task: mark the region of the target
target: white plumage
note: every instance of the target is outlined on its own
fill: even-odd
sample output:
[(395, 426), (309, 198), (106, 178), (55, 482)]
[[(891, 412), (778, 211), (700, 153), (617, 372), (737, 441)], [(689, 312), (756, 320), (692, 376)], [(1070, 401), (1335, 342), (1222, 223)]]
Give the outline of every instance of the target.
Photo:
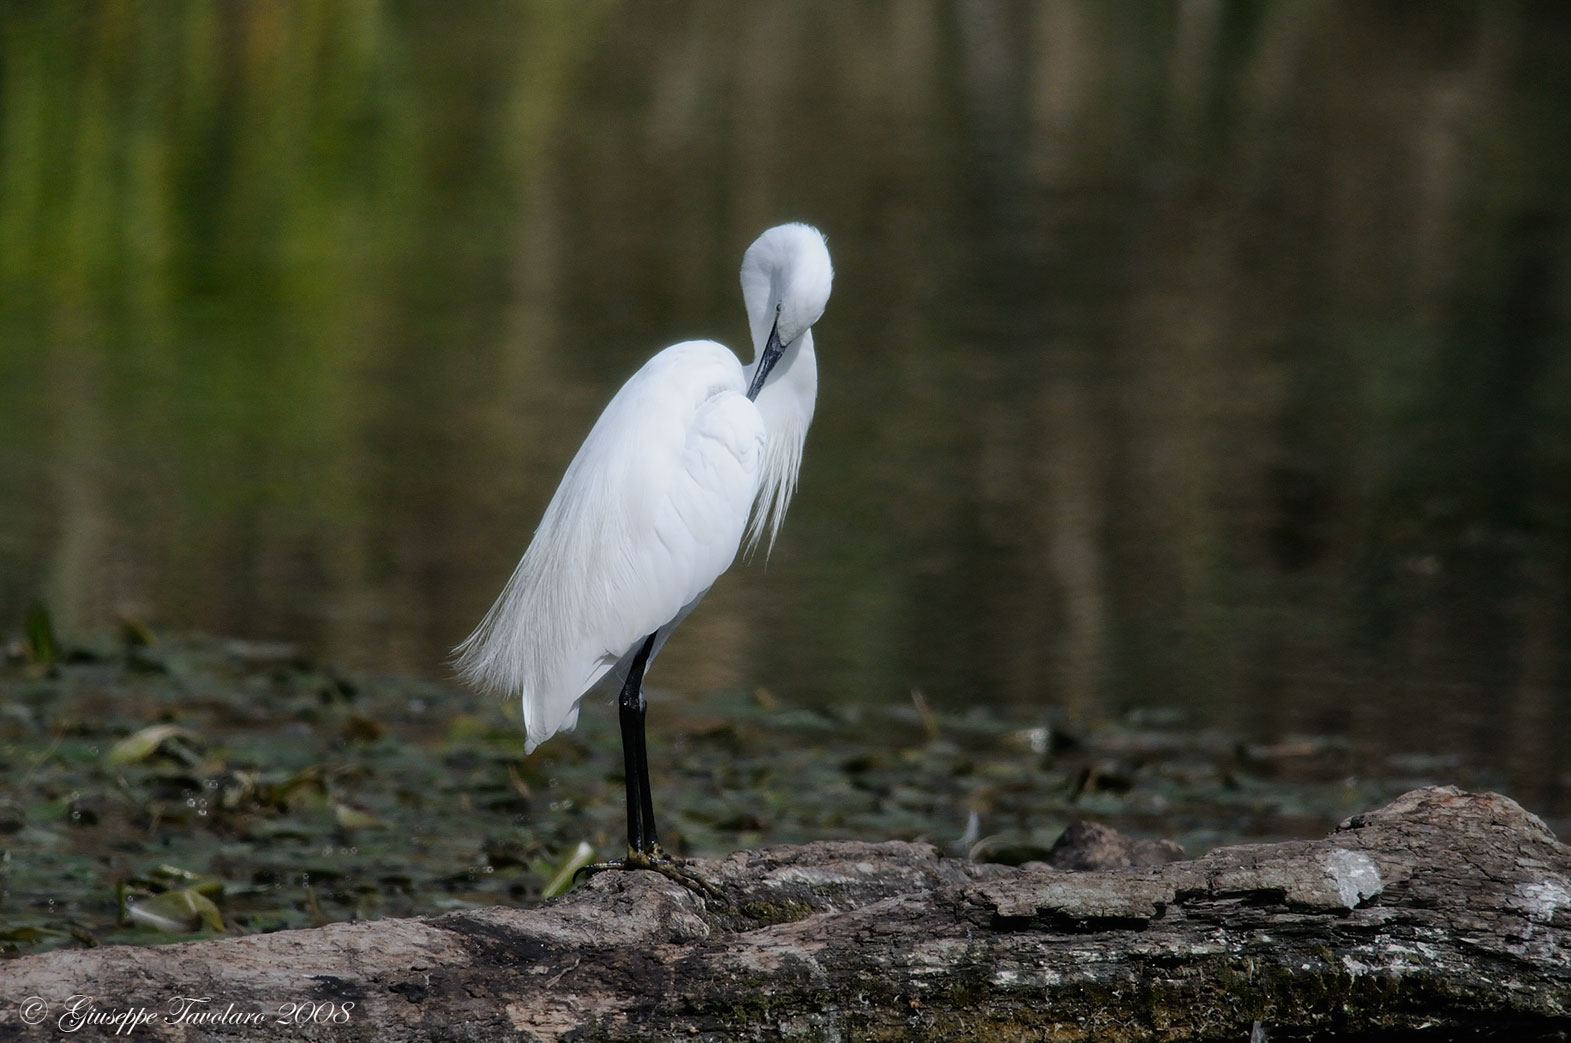
[[(816, 367), (810, 327), (822, 316), (833, 272), (822, 235), (809, 226), (794, 223), (767, 230), (745, 253), (741, 276), (756, 356), (747, 368), (730, 351), (711, 340), (688, 341), (666, 348), (650, 359), (614, 396), (572, 460), (511, 580), (474, 633), (457, 650), (458, 669), (476, 686), (521, 697), (529, 753), (559, 731), (574, 729), (583, 693), (613, 670), (623, 677), (636, 650), (654, 634), (653, 653), (734, 559), (745, 532), (754, 546), (768, 529), (771, 545), (792, 495), (816, 392)], [(763, 384), (752, 388), (763, 366)]]

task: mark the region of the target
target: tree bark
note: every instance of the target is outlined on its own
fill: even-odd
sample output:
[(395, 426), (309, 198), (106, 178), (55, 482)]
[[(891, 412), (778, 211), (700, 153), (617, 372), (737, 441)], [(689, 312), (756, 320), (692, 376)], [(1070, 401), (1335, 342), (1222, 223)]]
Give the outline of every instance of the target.
[(1565, 1039), (1571, 1032), (1571, 852), (1536, 818), (1505, 797), (1431, 787), (1349, 820), (1323, 841), (1219, 849), (1196, 860), (1087, 872), (971, 864), (913, 843), (821, 843), (737, 854), (693, 867), (726, 895), (723, 906), (652, 872), (604, 873), (570, 894), (533, 909), (490, 908), (419, 919), (385, 920), (179, 945), (59, 951), (0, 963), (0, 1039), (57, 1038), (75, 1023), (78, 1035), (112, 1035), (117, 1025), (92, 1018), (140, 1019), (135, 1038), (397, 1040), (847, 1039), (1272, 1040), (1316, 1037)]

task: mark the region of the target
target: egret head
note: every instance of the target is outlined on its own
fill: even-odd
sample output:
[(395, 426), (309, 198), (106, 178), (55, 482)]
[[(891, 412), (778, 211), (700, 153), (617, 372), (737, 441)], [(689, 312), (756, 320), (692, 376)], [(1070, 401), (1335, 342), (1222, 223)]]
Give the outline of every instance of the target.
[(799, 341), (822, 316), (830, 294), (833, 270), (823, 234), (807, 224), (793, 223), (774, 227), (764, 232), (745, 252), (741, 270), (741, 282), (757, 356), (749, 397), (755, 397), (779, 357)]

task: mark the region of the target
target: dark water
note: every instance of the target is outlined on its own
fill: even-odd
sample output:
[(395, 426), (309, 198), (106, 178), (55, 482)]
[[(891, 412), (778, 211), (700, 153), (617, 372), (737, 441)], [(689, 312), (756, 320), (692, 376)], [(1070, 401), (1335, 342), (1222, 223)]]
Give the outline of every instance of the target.
[(822, 388), (798, 498), (773, 556), (726, 577), (662, 656), (654, 681), (686, 692), (764, 687), (799, 702), (926, 700), (1092, 722), (1151, 705), (1251, 737), (1330, 733), (1385, 752), (1462, 758), (1537, 812), (1571, 815), (1571, 8), (1556, 4), (1039, 3), (281, 4), (14, 4), (0, 11), (0, 629), (15, 633), (30, 602), (46, 600), (66, 633), (89, 634), (126, 616), (155, 626), (288, 639), (352, 668), (435, 676), (502, 584), (577, 443), (619, 382), (658, 346), (694, 335), (746, 341), (736, 270), (744, 246), (768, 224), (806, 218), (828, 232), (839, 278), (818, 335)]

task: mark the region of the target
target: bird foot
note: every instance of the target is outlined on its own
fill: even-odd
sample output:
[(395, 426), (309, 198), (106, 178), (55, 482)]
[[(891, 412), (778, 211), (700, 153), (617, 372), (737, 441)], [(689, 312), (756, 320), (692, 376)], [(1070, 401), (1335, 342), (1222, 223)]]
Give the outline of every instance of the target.
[(669, 856), (657, 843), (646, 850), (629, 849), (627, 856), (622, 860), (587, 864), (574, 873), (575, 882), (603, 871), (649, 870), (660, 874), (706, 899), (724, 903), (724, 898), (720, 891), (695, 873), (685, 868), (687, 863)]

